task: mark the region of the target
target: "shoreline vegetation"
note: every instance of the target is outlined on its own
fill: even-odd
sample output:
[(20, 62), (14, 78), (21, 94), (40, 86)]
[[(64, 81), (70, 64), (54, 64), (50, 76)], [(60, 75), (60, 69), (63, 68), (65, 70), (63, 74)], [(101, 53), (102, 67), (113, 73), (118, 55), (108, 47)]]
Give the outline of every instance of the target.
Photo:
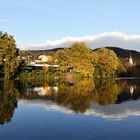
[(15, 40), (13, 36), (9, 35), (6, 33), (0, 32), (0, 77), (3, 79), (24, 79), (22, 80), (36, 79), (41, 78), (39, 79), (52, 78), (65, 78), (69, 79), (74, 78), (91, 78), (95, 79), (100, 78), (109, 78), (130, 77), (139, 77), (139, 71), (140, 65), (134, 64), (136, 65), (131, 65), (121, 60), (114, 51), (108, 48), (99, 48), (95, 50), (91, 50), (89, 46), (88, 46), (83, 42), (74, 42), (69, 48), (59, 49), (55, 52), (51, 54), (50, 61), (46, 63), (49, 64), (54, 65), (58, 65), (58, 68), (54, 69), (50, 69), (47, 67), (42, 67), (41, 69), (29, 70), (26, 69), (30, 61), (30, 56), (26, 59), (22, 59), (23, 57), (23, 52), (22, 52), (16, 48)]

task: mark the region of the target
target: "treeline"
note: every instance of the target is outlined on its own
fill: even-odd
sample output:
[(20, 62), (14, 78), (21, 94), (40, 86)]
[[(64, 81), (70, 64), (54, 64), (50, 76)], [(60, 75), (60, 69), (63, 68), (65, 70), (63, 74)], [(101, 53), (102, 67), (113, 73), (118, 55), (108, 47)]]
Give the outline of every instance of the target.
[(94, 51), (93, 51), (83, 42), (76, 42), (72, 44), (70, 48), (66, 48), (62, 50), (57, 51), (56, 56), (59, 65), (59, 69), (60, 73), (71, 74), (76, 74), (76, 73), (81, 75), (84, 77), (96, 77), (100, 78), (109, 77), (113, 77), (121, 75), (121, 74), (126, 72), (126, 70), (122, 62), (121, 61), (114, 52), (114, 51), (111, 50), (106, 48), (101, 48)]
[[(105, 48), (112, 50), (116, 53), (117, 57), (122, 58), (120, 59), (125, 59), (129, 58), (130, 54), (130, 52), (131, 50), (131, 54), (135, 62), (139, 62), (140, 60), (140, 52), (133, 50), (124, 49), (122, 48), (111, 46), (105, 46)], [(20, 55), (24, 57), (29, 55), (32, 56), (33, 59), (37, 59), (39, 55), (45, 54), (43, 55), (49, 55), (54, 56), (57, 51), (60, 50), (65, 49), (63, 48), (55, 48), (57, 49), (43, 50), (28, 50), (24, 51), (26, 50), (21, 50), (19, 51)], [(99, 48), (96, 49), (92, 51), (95, 51), (99, 49)]]

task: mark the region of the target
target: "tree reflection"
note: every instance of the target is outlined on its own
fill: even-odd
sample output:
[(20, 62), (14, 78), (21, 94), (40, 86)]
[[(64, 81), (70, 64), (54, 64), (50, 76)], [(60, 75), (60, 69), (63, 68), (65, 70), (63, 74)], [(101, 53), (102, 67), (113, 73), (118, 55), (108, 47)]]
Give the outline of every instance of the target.
[(55, 97), (54, 97), (56, 102), (60, 105), (66, 106), (78, 113), (78, 112), (82, 113), (86, 111), (91, 105), (94, 102), (96, 102), (102, 105), (114, 104), (116, 101), (119, 94), (120, 94), (124, 87), (126, 83), (125, 81), (120, 81), (122, 82), (118, 83), (114, 80), (103, 80), (98, 83), (95, 83), (94, 80), (90, 79), (84, 79), (82, 80), (81, 80), (71, 86), (67, 86), (69, 85), (64, 83), (62, 84), (61, 85), (60, 83), (58, 95), (57, 93)]
[[(103, 106), (111, 104), (121, 103), (122, 102), (131, 99), (139, 99), (140, 95), (139, 93), (140, 89), (135, 86), (140, 84), (135, 82), (137, 81), (117, 80), (118, 81), (111, 79), (95, 79), (97, 80), (89, 79), (84, 79), (78, 80), (70, 79), (68, 80), (47, 80), (39, 82), (40, 81), (35, 82), (17, 81), (1, 81), (0, 84), (0, 124), (4, 124), (10, 122), (14, 113), (14, 110), (17, 106), (17, 101), (18, 99), (22, 100), (36, 100), (36, 99), (44, 102), (45, 101), (51, 100), (52, 101), (58, 105), (68, 108), (77, 113), (83, 113), (92, 106), (93, 107), (95, 107), (93, 103), (97, 103)], [(133, 91), (134, 93), (132, 95), (132, 88), (133, 86)]]
[(96, 87), (97, 91), (96, 93), (97, 93), (94, 97), (94, 101), (98, 102), (101, 105), (105, 105), (114, 104), (116, 101), (118, 96), (122, 91), (124, 88), (126, 84), (126, 81), (124, 80), (118, 81), (118, 82), (114, 80), (110, 79), (99, 79), (100, 81), (100, 86)]
[(17, 106), (17, 100), (18, 94), (18, 90), (16, 89), (14, 84), (13, 81), (5, 81), (0, 83), (1, 84), (0, 87), (1, 87), (0, 90), (0, 124), (4, 124), (10, 122), (12, 118), (14, 111), (14, 110)]
[(116, 81), (112, 79), (104, 79), (106, 80), (101, 79), (95, 80), (91, 79), (73, 80), (62, 80), (50, 82), (46, 80), (42, 86), (41, 85), (37, 86), (25, 84), (27, 89), (25, 91), (27, 92), (21, 95), (20, 98), (29, 99), (42, 99), (51, 100), (55, 102), (59, 105), (65, 106), (74, 111), (77, 113), (83, 113), (95, 102), (100, 104), (101, 105), (107, 105), (116, 103), (118, 96), (122, 91), (123, 90), (126, 83), (127, 82), (122, 80), (120, 81)]
[(89, 79), (82, 79), (84, 80), (77, 81), (73, 84), (71, 84), (67, 82), (62, 82), (59, 86), (59, 90), (58, 95), (57, 93), (55, 97), (54, 97), (56, 102), (60, 105), (63, 105), (68, 107), (76, 112), (85, 112), (86, 109), (90, 107), (90, 103), (91, 105), (95, 92), (96, 94), (96, 89), (94, 83), (94, 81)]

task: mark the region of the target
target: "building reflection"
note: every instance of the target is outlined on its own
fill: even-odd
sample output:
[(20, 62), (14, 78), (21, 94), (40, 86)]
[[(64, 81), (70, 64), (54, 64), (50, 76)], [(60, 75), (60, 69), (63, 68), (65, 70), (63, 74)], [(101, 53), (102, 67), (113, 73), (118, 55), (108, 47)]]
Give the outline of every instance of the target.
[(46, 87), (35, 87), (31, 89), (35, 92), (38, 92), (36, 93), (40, 96), (51, 96), (53, 92), (54, 93), (56, 94), (58, 91), (58, 87), (56, 86), (52, 87), (48, 86)]
[(129, 90), (130, 94), (133, 95), (134, 94), (136, 89), (136, 85), (130, 85)]

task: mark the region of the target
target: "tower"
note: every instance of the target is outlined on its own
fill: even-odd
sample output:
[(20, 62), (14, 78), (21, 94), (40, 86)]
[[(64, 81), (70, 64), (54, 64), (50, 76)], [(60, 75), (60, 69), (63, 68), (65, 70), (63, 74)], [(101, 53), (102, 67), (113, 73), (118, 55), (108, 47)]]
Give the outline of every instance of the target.
[(129, 63), (132, 67), (134, 65), (133, 58), (132, 60), (131, 50), (130, 52)]

